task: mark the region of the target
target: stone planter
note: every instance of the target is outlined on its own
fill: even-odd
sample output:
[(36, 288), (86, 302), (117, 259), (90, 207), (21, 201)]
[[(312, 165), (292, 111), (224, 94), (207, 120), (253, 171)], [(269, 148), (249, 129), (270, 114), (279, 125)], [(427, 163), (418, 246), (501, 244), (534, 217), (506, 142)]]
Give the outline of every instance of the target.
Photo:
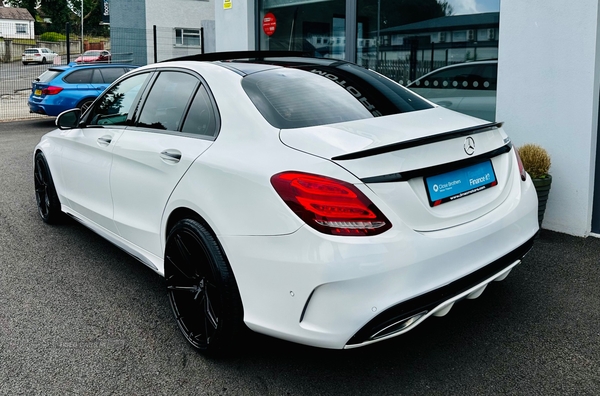
[(544, 178), (540, 178), (532, 179), (535, 188), (537, 193), (538, 199), (538, 220), (540, 228), (541, 228), (547, 201), (549, 193), (551, 186), (552, 178), (549, 174)]

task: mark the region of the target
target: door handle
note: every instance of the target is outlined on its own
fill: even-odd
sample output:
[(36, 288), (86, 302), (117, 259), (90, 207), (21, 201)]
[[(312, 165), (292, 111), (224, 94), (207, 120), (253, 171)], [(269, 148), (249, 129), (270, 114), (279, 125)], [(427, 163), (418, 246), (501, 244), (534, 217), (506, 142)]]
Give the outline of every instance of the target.
[(171, 164), (178, 163), (181, 159), (182, 156), (180, 150), (171, 149), (170, 150), (166, 150), (160, 153), (160, 156), (163, 161)]
[(108, 135), (104, 135), (106, 136), (99, 137), (97, 140), (97, 143), (101, 146), (107, 147), (106, 146), (110, 145), (110, 144), (112, 140), (112, 136)]

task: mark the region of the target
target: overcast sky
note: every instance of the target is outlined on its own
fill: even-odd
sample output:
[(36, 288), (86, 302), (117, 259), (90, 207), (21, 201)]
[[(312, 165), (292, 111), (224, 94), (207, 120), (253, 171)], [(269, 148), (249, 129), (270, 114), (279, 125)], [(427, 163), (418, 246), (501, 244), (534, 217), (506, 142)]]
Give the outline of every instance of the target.
[(456, 15), (477, 13), (490, 12), (495, 12), (499, 11), (500, 5), (500, 0), (447, 0), (452, 5), (454, 12), (453, 14)]

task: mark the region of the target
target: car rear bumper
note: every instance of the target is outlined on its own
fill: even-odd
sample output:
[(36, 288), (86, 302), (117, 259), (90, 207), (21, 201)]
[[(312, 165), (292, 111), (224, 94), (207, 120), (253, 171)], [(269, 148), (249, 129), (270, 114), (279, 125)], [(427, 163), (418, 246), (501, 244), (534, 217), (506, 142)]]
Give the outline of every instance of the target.
[(355, 348), (400, 335), (410, 330), (431, 316), (443, 316), (447, 314), (455, 303), (463, 299), (474, 299), (481, 295), (490, 282), (504, 280), (515, 266), (520, 264), (522, 258), (532, 249), (534, 237), (510, 253), (488, 265), (464, 277), (437, 289), (391, 307), (374, 318), (362, 328), (348, 341), (345, 348)]
[[(530, 182), (524, 183), (520, 198), (508, 200), (486, 215), (462, 225), (438, 231), (418, 232), (397, 224), (390, 230), (378, 236), (349, 238), (323, 235), (305, 226), (294, 233), (280, 236), (220, 236), (237, 281), (244, 306), (244, 321), (255, 331), (296, 342), (315, 346), (340, 349), (365, 345), (398, 335), (413, 328), (429, 316), (446, 314), (454, 302), (462, 298), (476, 298), (489, 282), (504, 278), (531, 246), (532, 238), (538, 230), (537, 213), (537, 198)], [(403, 321), (421, 313), (407, 325)]]
[(56, 106), (45, 104), (40, 104), (30, 101), (28, 103), (30, 113), (34, 113), (39, 114), (51, 116), (56, 116), (66, 109), (61, 106)]

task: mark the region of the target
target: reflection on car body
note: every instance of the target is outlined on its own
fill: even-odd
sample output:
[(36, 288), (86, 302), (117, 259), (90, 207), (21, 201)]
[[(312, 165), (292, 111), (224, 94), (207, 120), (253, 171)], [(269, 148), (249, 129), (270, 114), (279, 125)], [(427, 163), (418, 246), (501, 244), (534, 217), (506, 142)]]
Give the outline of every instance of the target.
[(440, 68), (425, 75), (407, 85), (409, 89), (439, 105), (469, 115), (491, 121), (495, 121), (497, 73), (497, 60), (479, 61), (463, 63)]

